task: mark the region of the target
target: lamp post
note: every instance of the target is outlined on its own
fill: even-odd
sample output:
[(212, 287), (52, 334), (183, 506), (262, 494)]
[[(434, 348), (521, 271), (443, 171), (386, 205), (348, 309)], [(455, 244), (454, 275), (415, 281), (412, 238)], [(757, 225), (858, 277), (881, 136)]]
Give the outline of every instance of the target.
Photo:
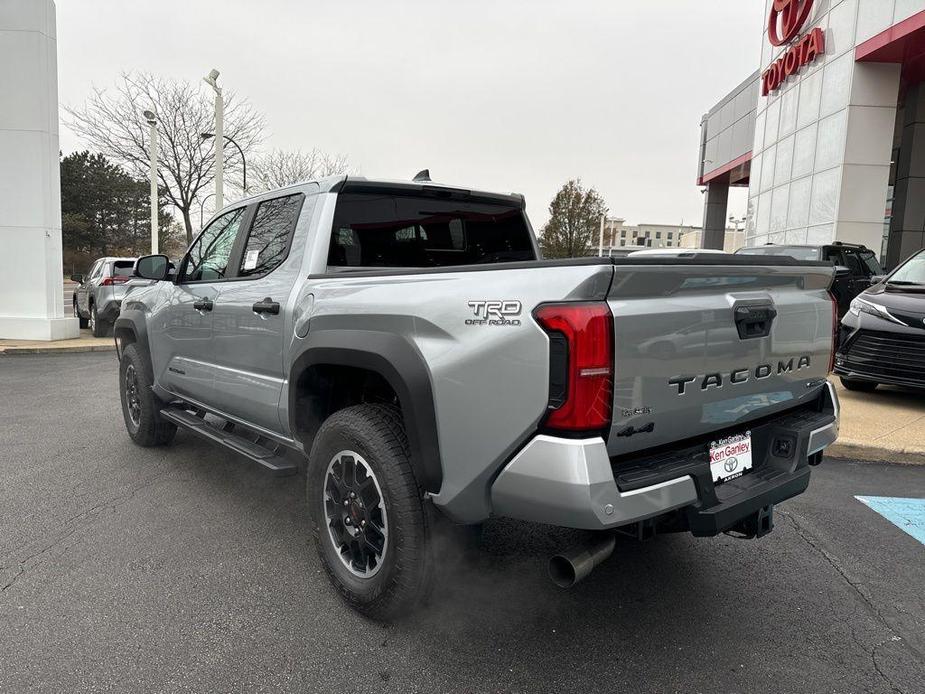
[(150, 110), (144, 110), (143, 115), (149, 125), (149, 147), (150, 169), (149, 173), (150, 181), (150, 210), (151, 240), (151, 254), (157, 254), (159, 250), (158, 231), (159, 214), (158, 177), (158, 135), (156, 114)]
[[(203, 80), (212, 87), (215, 93), (214, 109), (215, 113), (215, 136), (219, 141), (223, 141), (223, 104), (222, 89), (217, 82), (220, 72), (213, 68)], [(215, 194), (216, 200), (215, 207), (216, 213), (224, 207), (223, 196), (223, 147), (215, 147)]]
[[(244, 194), (246, 195), (248, 191), (247, 182), (247, 178), (246, 159), (242, 149), (238, 143), (234, 139), (229, 136), (225, 135), (224, 140), (233, 144), (238, 150), (242, 160), (243, 170), (243, 184)], [(204, 141), (215, 137), (215, 133), (201, 133), (201, 139)]]
[(210, 193), (203, 198), (200, 202), (200, 231), (203, 226), (204, 207), (205, 201), (212, 197), (216, 194)]

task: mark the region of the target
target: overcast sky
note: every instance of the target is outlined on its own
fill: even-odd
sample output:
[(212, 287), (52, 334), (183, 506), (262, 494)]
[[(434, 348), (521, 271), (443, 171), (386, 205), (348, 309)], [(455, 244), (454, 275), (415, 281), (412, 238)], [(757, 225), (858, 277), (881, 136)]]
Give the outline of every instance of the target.
[[(82, 104), (92, 86), (113, 86), (121, 70), (138, 69), (197, 82), (213, 66), (221, 71), (220, 81), (267, 115), (267, 147), (319, 149), (347, 155), (356, 172), (372, 177), (407, 178), (427, 167), (437, 181), (526, 194), (530, 215), (538, 229), (546, 219), (548, 202), (562, 183), (574, 176), (603, 193), (611, 213), (635, 223), (701, 224), (702, 196), (695, 184), (700, 118), (705, 111), (758, 67), (763, 0), (645, 0), (545, 1), (352, 0), (347, 2), (304, 0), (160, 0), (146, 3), (122, 0), (57, 0), (60, 103)], [(60, 138), (65, 154), (82, 145), (66, 128)], [(745, 212), (741, 193), (730, 203), (730, 214)]]

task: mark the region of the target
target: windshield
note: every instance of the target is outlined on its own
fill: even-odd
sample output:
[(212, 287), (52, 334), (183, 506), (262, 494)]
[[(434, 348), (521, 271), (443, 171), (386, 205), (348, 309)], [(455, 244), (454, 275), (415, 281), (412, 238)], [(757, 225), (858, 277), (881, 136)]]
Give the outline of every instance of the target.
[(735, 252), (738, 254), (761, 255), (780, 255), (789, 256), (801, 261), (812, 261), (819, 260), (819, 249), (811, 247), (759, 246), (761, 247), (742, 248)]
[(525, 215), (520, 205), (468, 200), (448, 200), (435, 197), (390, 193), (343, 193), (338, 196), (332, 228), (328, 265), (338, 267), (434, 267), (532, 260), (536, 257)]
[(925, 285), (925, 252), (920, 252), (911, 258), (891, 275), (888, 280), (888, 284), (895, 285), (907, 285), (911, 286), (920, 285)]

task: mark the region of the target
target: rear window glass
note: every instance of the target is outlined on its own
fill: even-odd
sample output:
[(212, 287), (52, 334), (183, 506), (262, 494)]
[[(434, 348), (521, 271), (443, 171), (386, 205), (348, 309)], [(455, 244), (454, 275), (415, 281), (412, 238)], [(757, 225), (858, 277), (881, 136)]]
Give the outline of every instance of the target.
[(819, 248), (814, 248), (771, 246), (758, 246), (760, 247), (742, 248), (735, 252), (738, 254), (769, 256), (776, 255), (788, 256), (803, 261), (815, 261), (819, 260)]
[(487, 202), (443, 199), (428, 196), (402, 195), (387, 193), (344, 193), (339, 195), (334, 217), (328, 261), (330, 267), (433, 267), (531, 260), (536, 258), (525, 216), (521, 207)]
[(239, 277), (267, 274), (277, 267), (286, 257), (304, 195), (299, 194), (262, 201), (258, 206), (238, 272)]
[(131, 275), (134, 265), (134, 261), (114, 261), (113, 264), (112, 275), (117, 276), (127, 276)]

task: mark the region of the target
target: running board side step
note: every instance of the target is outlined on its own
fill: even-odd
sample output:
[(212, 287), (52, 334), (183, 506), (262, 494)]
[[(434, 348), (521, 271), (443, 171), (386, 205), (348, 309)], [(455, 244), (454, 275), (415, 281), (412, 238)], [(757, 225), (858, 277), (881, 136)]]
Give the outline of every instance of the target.
[[(265, 468), (276, 476), (288, 476), (298, 473), (298, 465), (285, 457), (286, 448), (254, 433), (255, 442), (236, 432), (237, 427), (231, 422), (224, 420), (222, 425), (215, 425), (206, 420), (203, 411), (195, 413), (177, 406), (170, 406), (160, 410), (161, 417), (193, 433), (225, 447), (249, 459)], [(262, 444), (264, 441), (276, 447), (272, 449)]]

